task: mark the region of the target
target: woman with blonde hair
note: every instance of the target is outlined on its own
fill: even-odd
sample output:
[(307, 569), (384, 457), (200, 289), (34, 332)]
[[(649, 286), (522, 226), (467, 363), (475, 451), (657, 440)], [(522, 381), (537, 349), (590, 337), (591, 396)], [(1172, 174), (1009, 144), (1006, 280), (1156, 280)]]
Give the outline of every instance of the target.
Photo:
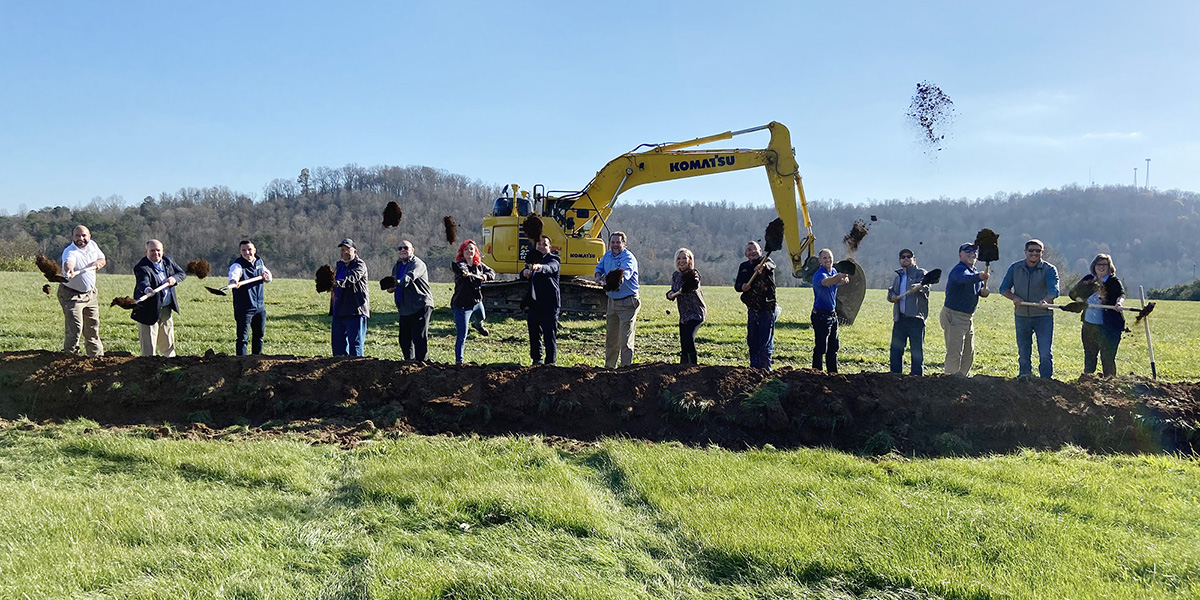
[(679, 324), (681, 351), (681, 364), (698, 364), (698, 356), (695, 343), (697, 330), (706, 318), (706, 306), (700, 287), (700, 275), (694, 267), (694, 254), (688, 248), (680, 248), (675, 255), (676, 270), (672, 275), (672, 287), (666, 294), (666, 299), (678, 302)]
[[(1084, 353), (1084, 374), (1092, 374), (1096, 371), (1098, 354), (1104, 376), (1112, 376), (1116, 374), (1115, 358), (1125, 325), (1123, 314), (1118, 310), (1089, 307), (1083, 313), (1081, 334)], [(1116, 267), (1110, 255), (1101, 253), (1091, 261), (1090, 272), (1071, 290), (1070, 297), (1078, 301), (1086, 300), (1090, 304), (1122, 306), (1125, 292), (1122, 282), (1116, 277)]]

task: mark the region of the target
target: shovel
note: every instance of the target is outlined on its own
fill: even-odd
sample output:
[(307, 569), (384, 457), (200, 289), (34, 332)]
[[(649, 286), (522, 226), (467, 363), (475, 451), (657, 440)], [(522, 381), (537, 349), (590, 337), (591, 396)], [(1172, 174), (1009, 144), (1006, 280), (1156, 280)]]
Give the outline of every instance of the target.
[[(215, 295), (226, 296), (226, 291), (234, 286), (230, 285), (226, 285), (220, 288), (216, 288), (205, 286), (206, 290)], [(248, 284), (263, 280), (264, 275), (260, 275), (239, 282), (238, 285)]]
[(746, 285), (752, 284), (771, 253), (782, 248), (784, 241), (784, 221), (780, 218), (776, 218), (769, 223), (765, 231), (764, 240), (765, 246), (764, 248), (765, 252), (764, 257)]
[(1147, 339), (1148, 350), (1152, 373), (1152, 378), (1157, 379), (1156, 365), (1155, 361), (1150, 329), (1148, 319), (1146, 318), (1153, 309), (1155, 305), (1154, 303), (1147, 304), (1143, 285), (1139, 287), (1141, 301), (1143, 305), (1143, 309), (1137, 320), (1139, 320), (1143, 322)]
[(896, 300), (898, 300), (912, 293), (921, 287), (939, 283), (942, 273), (941, 269), (934, 269), (924, 275), (920, 283), (899, 295)]
[(1019, 306), (1023, 306), (1061, 310), (1066, 312), (1079, 313), (1088, 308), (1088, 303), (1084, 301), (1071, 302), (1065, 305), (1046, 304), (1022, 301)]
[(975, 244), (978, 248), (978, 252), (977, 259), (985, 262), (985, 273), (990, 274), (990, 262), (999, 260), (998, 239), (998, 234), (987, 228), (983, 228), (977, 234)]
[(136, 300), (128, 297), (114, 298), (110, 306), (118, 306), (123, 309), (131, 310), (141, 303), (170, 286), (170, 283), (165, 283), (155, 288), (149, 293), (137, 298)]

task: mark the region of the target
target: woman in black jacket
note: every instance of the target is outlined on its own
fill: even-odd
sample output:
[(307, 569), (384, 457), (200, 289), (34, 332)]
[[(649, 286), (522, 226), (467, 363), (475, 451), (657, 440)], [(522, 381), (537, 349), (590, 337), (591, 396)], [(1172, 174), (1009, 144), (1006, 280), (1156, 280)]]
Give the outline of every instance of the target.
[(482, 282), (495, 279), (495, 271), (482, 263), (480, 252), (473, 240), (467, 239), (460, 245), (453, 267), (455, 279), (455, 289), (451, 301), (456, 329), (456, 337), (455, 352), (456, 364), (462, 365), (468, 322), (483, 336), (487, 336), (489, 332), (482, 324), (486, 316), (482, 300)]
[[(1118, 310), (1099, 308), (1089, 306), (1082, 315), (1083, 323), (1081, 333), (1084, 355), (1084, 374), (1091, 374), (1095, 372), (1099, 355), (1103, 376), (1112, 376), (1116, 374), (1115, 358), (1125, 325), (1123, 314)], [(1125, 295), (1124, 287), (1116, 275), (1115, 265), (1109, 254), (1099, 254), (1091, 261), (1090, 272), (1071, 291), (1072, 300), (1086, 301), (1090, 304), (1121, 306)]]

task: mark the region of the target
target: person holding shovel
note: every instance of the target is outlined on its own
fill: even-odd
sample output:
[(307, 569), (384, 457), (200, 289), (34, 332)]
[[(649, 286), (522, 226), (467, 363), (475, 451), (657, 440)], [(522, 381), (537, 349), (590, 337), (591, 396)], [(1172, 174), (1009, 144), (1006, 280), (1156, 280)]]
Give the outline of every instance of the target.
[(1033, 338), (1036, 334), (1039, 358), (1039, 376), (1044, 379), (1051, 379), (1053, 375), (1052, 341), (1054, 324), (1051, 309), (1025, 305), (1022, 303), (1051, 304), (1059, 294), (1059, 279), (1056, 267), (1042, 259), (1044, 245), (1039, 239), (1030, 239), (1025, 244), (1025, 259), (1011, 264), (1001, 283), (1000, 292), (1014, 303), (1016, 338), (1018, 349), (1019, 378), (1030, 378), (1032, 371), (1031, 357)]
[[(1115, 357), (1125, 328), (1125, 321), (1121, 311), (1090, 306), (1083, 313), (1081, 334), (1084, 353), (1084, 374), (1091, 374), (1096, 371), (1098, 355), (1102, 366), (1102, 374), (1107, 377), (1116, 375)], [(1090, 272), (1070, 291), (1070, 297), (1077, 301), (1085, 301), (1092, 305), (1109, 305), (1119, 307), (1123, 305), (1125, 290), (1122, 283), (1116, 276), (1116, 268), (1109, 254), (1099, 254), (1091, 261)]]
[(256, 247), (250, 240), (241, 240), (239, 244), (239, 256), (230, 265), (228, 273), (228, 286), (233, 289), (233, 305), (236, 328), (236, 356), (247, 355), (247, 344), (252, 336), (251, 350), (253, 354), (262, 354), (266, 315), (264, 297), (264, 284), (271, 281), (272, 275), (256, 252)]
[(162, 356), (171, 357), (176, 356), (172, 314), (180, 312), (174, 287), (186, 278), (184, 270), (170, 257), (165, 255), (163, 245), (157, 238), (146, 242), (146, 256), (137, 263), (133, 270), (136, 279), (134, 295), (138, 297), (149, 296), (132, 309), (131, 318), (139, 323), (139, 338), (142, 356), (153, 356), (157, 353)]
[(827, 248), (821, 250), (818, 254), (820, 266), (811, 279), (814, 292), (814, 305), (810, 316), (815, 338), (812, 366), (813, 370), (822, 370), (823, 363), (828, 373), (837, 373), (837, 353), (839, 349), (838, 322), (836, 311), (837, 286), (849, 282), (850, 275), (838, 272), (834, 266), (833, 252)]
[(468, 324), (483, 336), (488, 336), (489, 332), (482, 322), (487, 318), (483, 303), (482, 286), (483, 282), (496, 279), (496, 272), (482, 262), (481, 254), (473, 240), (469, 239), (461, 243), (452, 266), (455, 284), (451, 304), (456, 331), (455, 356), (457, 366), (463, 364)]
[(398, 315), (398, 340), (404, 360), (425, 361), (427, 357), (429, 322), (434, 305), (429, 283), (427, 266), (420, 258), (416, 257), (413, 243), (404, 239), (397, 247), (398, 258), (392, 269), (392, 277), (395, 283), (386, 292), (393, 295)]
[(530, 292), (527, 313), (527, 322), (530, 344), (530, 356), (533, 365), (543, 364), (542, 354), (544, 345), (545, 357), (545, 364), (552, 365), (556, 363), (557, 347), (556, 336), (561, 305), (560, 276), (560, 258), (552, 252), (552, 242), (550, 236), (540, 235), (535, 246), (537, 251), (528, 255), (532, 260), (521, 273), (522, 277), (530, 280)]
[(892, 284), (887, 293), (887, 298), (893, 305), (893, 325), (890, 348), (890, 373), (902, 373), (903, 353), (906, 344), (910, 347), (911, 363), (910, 374), (918, 376), (923, 375), (923, 344), (925, 333), (925, 323), (928, 312), (929, 286), (922, 284), (927, 272), (917, 266), (914, 253), (911, 249), (905, 248), (899, 252), (899, 268)]
[(61, 258), (63, 273), (67, 281), (58, 285), (57, 297), (64, 314), (64, 352), (78, 353), (80, 337), (82, 333), (87, 355), (91, 357), (103, 356), (104, 350), (99, 334), (99, 305), (96, 284), (96, 271), (106, 266), (106, 257), (91, 237), (89, 228), (81, 225), (74, 228), (72, 236), (73, 240), (63, 251)]
[(672, 275), (672, 284), (666, 295), (668, 301), (677, 301), (678, 306), (681, 353), (681, 364), (698, 364), (698, 355), (696, 347), (696, 334), (699, 327), (705, 320), (707, 315), (706, 306), (700, 286), (701, 277), (695, 269), (693, 252), (686, 248), (681, 248), (676, 252), (675, 260), (677, 269)]
[(770, 370), (772, 361), (774, 329), (778, 306), (776, 296), (775, 263), (763, 254), (762, 248), (757, 241), (751, 240), (746, 245), (744, 255), (748, 259), (739, 266), (734, 286), (741, 294), (741, 300), (747, 307), (747, 342), (749, 350), (750, 367)]
[(363, 357), (366, 331), (366, 322), (369, 317), (368, 268), (366, 264), (358, 255), (355, 243), (351, 238), (345, 238), (338, 245), (341, 257), (336, 266), (334, 286), (331, 291), (330, 306), (332, 355)]
[(990, 295), (986, 283), (990, 276), (989, 272), (980, 272), (974, 269), (980, 248), (975, 243), (963, 243), (958, 250), (959, 262), (948, 275), (943, 308), (939, 316), (939, 322), (944, 332), (946, 352), (944, 370), (945, 374), (968, 376), (973, 363), (974, 350), (973, 341), (974, 335), (973, 316), (978, 304), (978, 299)]
[(601, 257), (594, 271), (595, 281), (604, 283), (608, 299), (606, 315), (606, 368), (631, 365), (635, 346), (636, 318), (641, 304), (639, 294), (639, 272), (636, 257), (628, 250), (626, 233), (615, 230), (610, 236), (610, 250)]

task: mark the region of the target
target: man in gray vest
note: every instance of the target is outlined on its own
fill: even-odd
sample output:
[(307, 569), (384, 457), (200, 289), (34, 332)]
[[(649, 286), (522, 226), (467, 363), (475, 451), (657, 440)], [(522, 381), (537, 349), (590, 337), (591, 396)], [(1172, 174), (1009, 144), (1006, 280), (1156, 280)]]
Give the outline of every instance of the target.
[(1000, 294), (1014, 302), (1016, 335), (1019, 357), (1019, 378), (1030, 378), (1032, 371), (1031, 355), (1033, 338), (1036, 334), (1039, 357), (1039, 376), (1050, 380), (1053, 376), (1052, 342), (1054, 323), (1051, 309), (1034, 306), (1023, 306), (1022, 303), (1050, 304), (1059, 294), (1059, 280), (1057, 269), (1051, 264), (1042, 260), (1044, 245), (1040, 240), (1031, 239), (1025, 243), (1025, 259), (1012, 264), (1007, 271), (1000, 287)]
[(920, 285), (926, 274), (926, 270), (918, 267), (912, 250), (905, 248), (899, 252), (899, 268), (892, 284), (887, 293), (888, 300), (893, 303), (893, 326), (890, 349), (890, 373), (901, 373), (905, 344), (909, 345), (911, 357), (911, 374), (919, 376), (923, 374), (923, 344), (925, 332), (925, 324), (928, 313), (929, 286)]

